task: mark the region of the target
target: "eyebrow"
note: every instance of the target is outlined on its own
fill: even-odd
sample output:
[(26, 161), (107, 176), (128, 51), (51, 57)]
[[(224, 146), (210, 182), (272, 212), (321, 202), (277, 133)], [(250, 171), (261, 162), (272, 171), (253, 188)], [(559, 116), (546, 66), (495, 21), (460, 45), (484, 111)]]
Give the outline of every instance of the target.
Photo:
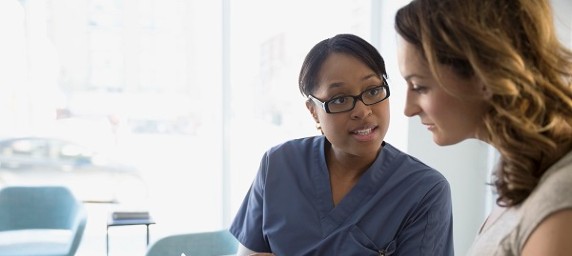
[[(341, 82), (333, 82), (335, 83), (328, 84), (328, 88), (335, 88), (340, 87), (345, 83)], [(372, 78), (372, 77), (376, 78), (380, 78), (377, 75), (372, 73), (362, 78), (361, 81), (365, 81)]]
[(369, 75), (368, 75), (363, 78), (362, 77), (362, 81), (368, 80), (369, 79), (373, 77), (378, 78), (380, 78), (375, 74), (371, 74)]
[(410, 74), (402, 78), (406, 79), (404, 80), (409, 80), (413, 78), (425, 79), (427, 77), (417, 74)]

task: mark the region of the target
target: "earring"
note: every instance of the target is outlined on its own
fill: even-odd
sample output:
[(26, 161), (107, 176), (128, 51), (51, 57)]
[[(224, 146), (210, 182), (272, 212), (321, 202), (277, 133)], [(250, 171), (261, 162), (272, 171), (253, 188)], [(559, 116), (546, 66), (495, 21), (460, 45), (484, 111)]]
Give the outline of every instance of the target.
[(318, 121), (316, 124), (316, 129), (322, 134), (323, 134), (322, 127), (321, 129), (321, 125)]

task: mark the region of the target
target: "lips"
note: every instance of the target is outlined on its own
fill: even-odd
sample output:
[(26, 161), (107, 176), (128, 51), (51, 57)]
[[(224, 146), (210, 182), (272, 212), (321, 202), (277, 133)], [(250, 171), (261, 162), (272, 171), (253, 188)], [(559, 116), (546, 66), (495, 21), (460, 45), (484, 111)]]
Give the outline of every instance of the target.
[(373, 126), (368, 126), (361, 128), (356, 129), (351, 131), (352, 134), (361, 135), (366, 135), (371, 134), (376, 127), (376, 126), (371, 125)]
[(363, 126), (356, 129), (351, 130), (350, 133), (353, 138), (357, 141), (361, 143), (365, 143), (369, 142), (376, 141), (379, 136), (379, 135), (376, 131), (378, 126), (374, 125), (366, 125), (368, 126)]
[(435, 124), (423, 123), (422, 124), (427, 127), (427, 129), (431, 130), (432, 129), (435, 127)]

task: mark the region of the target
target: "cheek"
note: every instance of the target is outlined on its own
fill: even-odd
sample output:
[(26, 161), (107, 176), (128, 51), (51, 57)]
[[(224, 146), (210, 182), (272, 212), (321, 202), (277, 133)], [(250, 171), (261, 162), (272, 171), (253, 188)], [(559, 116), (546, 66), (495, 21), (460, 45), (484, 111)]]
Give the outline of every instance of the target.
[(318, 112), (318, 119), (320, 123), (322, 131), (326, 132), (335, 130), (337, 121), (337, 119), (336, 117), (340, 115), (338, 114), (334, 115), (328, 114), (324, 112), (320, 112), (319, 114)]
[(425, 100), (427, 101), (423, 101), (421, 105), (424, 111), (428, 115), (432, 117), (437, 117), (441, 115), (442, 110), (441, 105), (438, 101), (432, 100)]
[(426, 97), (419, 101), (419, 105), (422, 109), (423, 113), (431, 120), (426, 120), (429, 122), (437, 123), (441, 125), (448, 123), (450, 115), (455, 111), (456, 107), (454, 103), (450, 97), (438, 97), (444, 95), (432, 95), (432, 97)]
[(330, 142), (334, 142), (339, 140), (340, 136), (344, 136), (348, 133), (347, 129), (347, 121), (351, 118), (343, 113), (339, 114), (324, 114), (328, 116), (320, 116), (320, 122), (322, 131), (326, 136)]
[(455, 127), (464, 124), (467, 118), (469, 118), (471, 109), (467, 108), (467, 104), (457, 99), (447, 95), (448, 96), (442, 97), (438, 97), (434, 99), (426, 106), (425, 110), (427, 114), (433, 121), (441, 126), (451, 126)]
[(377, 109), (377, 115), (382, 125), (385, 125), (389, 123), (390, 119), (390, 113), (389, 102), (384, 102), (382, 106), (381, 105), (379, 109)]
[(385, 139), (386, 136), (389, 129), (390, 124), (390, 120), (389, 118), (385, 118), (380, 122), (379, 123), (379, 131), (381, 135), (381, 138), (382, 140)]
[(391, 118), (390, 117), (390, 110), (389, 106), (390, 106), (389, 102), (384, 102), (380, 107), (375, 109), (376, 123), (378, 126), (379, 131), (381, 135), (382, 139), (384, 139), (387, 132), (389, 128)]

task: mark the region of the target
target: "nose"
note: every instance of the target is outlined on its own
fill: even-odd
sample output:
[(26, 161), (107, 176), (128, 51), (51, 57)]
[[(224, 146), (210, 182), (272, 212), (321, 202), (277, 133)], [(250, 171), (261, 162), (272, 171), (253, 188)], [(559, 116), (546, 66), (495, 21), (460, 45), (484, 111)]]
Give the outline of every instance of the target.
[(372, 111), (371, 106), (368, 106), (360, 100), (357, 100), (355, 104), (356, 104), (354, 108), (351, 113), (352, 120), (353, 119), (362, 119), (372, 114)]
[(409, 93), (407, 94), (404, 110), (404, 115), (408, 117), (412, 117), (419, 114), (422, 110), (420, 106), (410, 97)]

